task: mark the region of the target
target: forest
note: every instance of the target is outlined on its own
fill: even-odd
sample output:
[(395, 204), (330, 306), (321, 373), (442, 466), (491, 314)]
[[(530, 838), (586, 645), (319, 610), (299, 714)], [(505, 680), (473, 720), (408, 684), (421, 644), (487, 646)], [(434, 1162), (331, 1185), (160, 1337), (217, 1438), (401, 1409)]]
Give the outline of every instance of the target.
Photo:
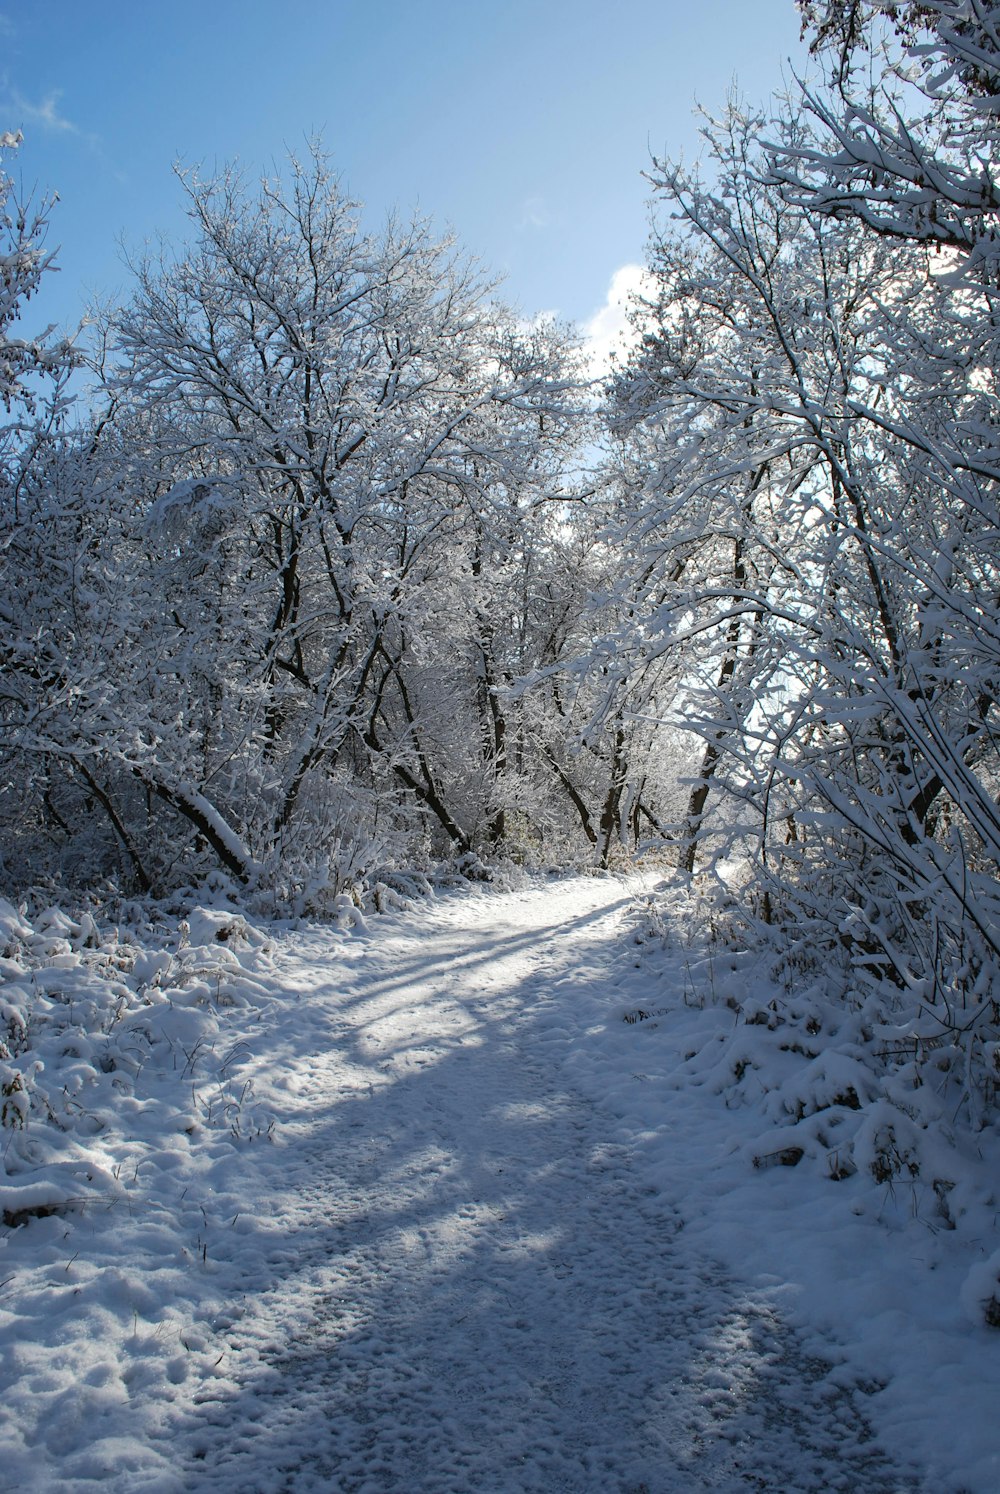
[(0, 1155), (0, 1445), (18, 1488), (442, 1490), (852, 1489), (987, 1494), (998, 1487), (996, 1328), (1000, 1327), (1000, 386), (1000, 0), (797, 0), (810, 66), (761, 106), (735, 94), (702, 117), (699, 161), (646, 161), (651, 227), (645, 269), (611, 370), (596, 367), (583, 330), (506, 304), (502, 284), (452, 237), (400, 213), (373, 230), (319, 140), (268, 175), (175, 168), (188, 232), (131, 260), (127, 291), (64, 337), (34, 320), (57, 261), (58, 199), (16, 187), (20, 133), (0, 130)]
[[(990, 0), (801, 0), (818, 73), (760, 109), (734, 99), (705, 121), (698, 167), (655, 159), (648, 168), (655, 225), (631, 339), (607, 380), (594, 381), (573, 327), (521, 317), (477, 263), (421, 220), (366, 233), (320, 145), (274, 178), (178, 173), (191, 225), (187, 242), (134, 263), (129, 296), (70, 341), (28, 333), (33, 292), (54, 267), (45, 240), (58, 207), (22, 201), (4, 176), (0, 308), (0, 880), (9, 898), (33, 888), (98, 903), (214, 885), (261, 912), (308, 915), (406, 893), (435, 866), (488, 879), (499, 866), (607, 868), (655, 852), (698, 897), (718, 940), (764, 951), (786, 971), (823, 971), (824, 1002), (745, 1014), (815, 1057), (849, 1028), (873, 1069), (919, 1088), (926, 1064), (946, 1076), (973, 1131), (992, 1114), (1000, 1077), (1000, 716), (1000, 403), (1000, 8)], [(850, 1109), (866, 1100), (859, 1082), (837, 1096)], [(898, 1135), (883, 1152), (907, 1166)]]

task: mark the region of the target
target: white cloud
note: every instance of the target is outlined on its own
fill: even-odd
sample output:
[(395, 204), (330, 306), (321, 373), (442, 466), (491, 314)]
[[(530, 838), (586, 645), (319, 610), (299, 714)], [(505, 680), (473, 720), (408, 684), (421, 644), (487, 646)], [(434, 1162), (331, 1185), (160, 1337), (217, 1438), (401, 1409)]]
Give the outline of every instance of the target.
[(534, 195), (523, 200), (519, 208), (519, 216), (515, 228), (520, 232), (529, 229), (540, 229), (548, 226), (553, 221), (542, 196)]
[(604, 304), (583, 324), (584, 351), (592, 376), (596, 379), (605, 377), (610, 371), (614, 361), (620, 361), (637, 338), (635, 330), (628, 320), (627, 314), (631, 298), (651, 291), (652, 280), (648, 270), (641, 265), (629, 263), (616, 270), (612, 276)]
[[(115, 175), (119, 182), (124, 183), (126, 179), (106, 156), (100, 135), (86, 130), (62, 113), (60, 108), (61, 90), (51, 90), (37, 102), (33, 102), (12, 85), (7, 74), (0, 74), (0, 123), (7, 125), (13, 118), (29, 135), (36, 129), (62, 135), (75, 137), (97, 156), (105, 167)], [(3, 30), (3, 16), (0, 12), (0, 36)]]
[(53, 91), (43, 97), (39, 103), (33, 104), (15, 90), (11, 90), (9, 94), (10, 103), (26, 123), (39, 125), (54, 132), (80, 134), (79, 127), (59, 112), (59, 101), (62, 94), (58, 91)]

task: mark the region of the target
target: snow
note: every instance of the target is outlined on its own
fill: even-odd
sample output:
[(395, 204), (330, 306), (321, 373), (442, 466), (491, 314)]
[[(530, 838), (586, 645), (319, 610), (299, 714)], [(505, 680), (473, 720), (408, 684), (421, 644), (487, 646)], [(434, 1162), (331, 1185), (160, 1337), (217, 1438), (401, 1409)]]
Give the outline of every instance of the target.
[[(118, 1490), (531, 1491), (848, 1490), (986, 1494), (1000, 1486), (998, 1336), (983, 1318), (1000, 1268), (974, 1171), (955, 1186), (969, 1202), (955, 1229), (943, 1229), (932, 1187), (898, 1177), (880, 1186), (863, 1166), (833, 1182), (800, 1134), (830, 1111), (782, 1126), (774, 1096), (833, 1098), (865, 1077), (839, 1050), (806, 1076), (790, 1054), (780, 1080), (751, 1100), (756, 1062), (779, 1062), (766, 1025), (736, 1027), (725, 994), (752, 973), (703, 949), (683, 907), (670, 943), (632, 941), (636, 905), (656, 876), (636, 873), (440, 892), (408, 908), (324, 926), (260, 928), (229, 904), (196, 908), (160, 931), (138, 924), (100, 932), (92, 919), (0, 906), (3, 999), (16, 1014), (3, 1073), (22, 1075), (26, 1126), (6, 1126), (0, 1243), (0, 1430), (7, 1487)], [(878, 1102), (844, 1125), (879, 1124)], [(778, 1160), (792, 1142), (806, 1155), (799, 1167)], [(733, 1089), (734, 1053), (747, 1062), (742, 1088)]]

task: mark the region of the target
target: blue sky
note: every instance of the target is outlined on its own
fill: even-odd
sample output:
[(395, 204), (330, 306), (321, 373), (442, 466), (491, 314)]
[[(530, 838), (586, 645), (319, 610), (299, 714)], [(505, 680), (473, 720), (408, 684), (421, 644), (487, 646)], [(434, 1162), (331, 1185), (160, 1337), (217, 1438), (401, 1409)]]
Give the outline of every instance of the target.
[(350, 194), (363, 200), (374, 225), (392, 208), (425, 213), (506, 278), (505, 296), (528, 314), (549, 310), (584, 323), (600, 309), (616, 269), (641, 259), (648, 227), (646, 169), (651, 152), (690, 157), (698, 151), (693, 105), (718, 106), (736, 77), (742, 92), (756, 101), (780, 85), (782, 64), (802, 56), (794, 0), (503, 0), (275, 0), (0, 0), (0, 129), (23, 129), (25, 141), (12, 172), (26, 186), (60, 193), (49, 242), (60, 247), (61, 273), (35, 314), (74, 324), (90, 296), (113, 297), (128, 285), (118, 241), (135, 248), (159, 232), (178, 242), (187, 232), (172, 161), (211, 166), (237, 157), (255, 175), (319, 132)]

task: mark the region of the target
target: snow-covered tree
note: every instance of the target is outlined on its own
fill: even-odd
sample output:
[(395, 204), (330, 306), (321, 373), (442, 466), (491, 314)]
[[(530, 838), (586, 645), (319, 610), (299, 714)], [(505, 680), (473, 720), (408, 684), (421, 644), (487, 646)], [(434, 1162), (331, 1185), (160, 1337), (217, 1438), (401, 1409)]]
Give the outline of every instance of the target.
[[(507, 810), (530, 800), (514, 681), (533, 666), (540, 604), (527, 575), (552, 569), (570, 493), (569, 460), (582, 406), (572, 338), (552, 324), (525, 326), (499, 304), (477, 267), (416, 222), (365, 234), (319, 153), (253, 191), (232, 171), (209, 183), (183, 177), (196, 238), (188, 249), (137, 265), (135, 296), (102, 330), (104, 408), (88, 429), (30, 465), (30, 511), (9, 514), (22, 651), (53, 660), (41, 674), (24, 673), (10, 706), (11, 740), (35, 762), (61, 763), (62, 794), (96, 806), (142, 885), (159, 885), (215, 863), (237, 878), (291, 888), (337, 880), (406, 851), (466, 852), (504, 842)], [(53, 825), (79, 822), (49, 795)]]
[[(888, 721), (883, 781), (877, 794), (836, 806), (852, 816), (887, 878), (879, 896), (862, 902), (856, 920), (905, 988), (922, 978), (930, 981), (932, 1015), (949, 1031), (962, 1028), (973, 1057), (989, 1034), (990, 1005), (986, 995), (997, 958), (1000, 762), (996, 749), (998, 559), (1000, 452), (998, 425), (1000, 201), (995, 177), (1000, 151), (1000, 7), (988, 0), (930, 0), (926, 3), (804, 7), (822, 54), (832, 58), (836, 90), (803, 89), (803, 99), (821, 138), (806, 148), (794, 141), (771, 149), (767, 175), (787, 198), (819, 217), (859, 223), (879, 242), (897, 246), (897, 291), (880, 309), (881, 353), (869, 392), (853, 401), (851, 414), (879, 443), (883, 463), (871, 490), (882, 495), (883, 522), (870, 541), (891, 584), (909, 600), (908, 628), (897, 636), (893, 669), (879, 671), (870, 683)], [(902, 801), (901, 812), (885, 816), (887, 782)]]
[[(20, 542), (25, 530), (34, 527), (32, 488), (37, 474), (49, 464), (67, 406), (65, 387), (75, 361), (71, 345), (48, 328), (21, 336), (21, 322), (55, 257), (46, 247), (51, 202), (19, 201), (11, 177), (0, 166), (0, 404), (3, 414), (0, 430), (0, 805), (13, 834), (29, 841), (40, 833), (40, 820), (48, 816), (48, 777), (45, 757), (37, 759), (34, 772), (26, 770), (19, 727), (33, 715), (38, 691), (50, 683), (59, 665), (38, 648), (31, 621), (36, 588), (44, 590), (51, 583), (52, 569), (37, 569), (34, 551), (28, 559)], [(20, 134), (0, 133), (0, 152), (12, 154), (20, 146)], [(47, 561), (58, 569), (64, 561), (48, 540), (45, 550)]]
[[(753, 809), (740, 828), (759, 840), (774, 817), (774, 773), (765, 764), (789, 732), (789, 713), (814, 675), (815, 608), (829, 606), (827, 544), (843, 527), (841, 486), (853, 433), (845, 401), (860, 381), (869, 345), (864, 315), (888, 277), (884, 253), (866, 253), (857, 233), (815, 223), (755, 179), (751, 167), (761, 120), (734, 107), (706, 132), (717, 180), (712, 184), (659, 162), (653, 180), (681, 226), (665, 228), (654, 244), (650, 267), (658, 295), (643, 311), (645, 333), (637, 353), (616, 381), (613, 421), (621, 444), (622, 523), (640, 563), (642, 602), (635, 646), (640, 674), (673, 657), (674, 714), (703, 737), (680, 833), (679, 864), (694, 869), (711, 789), (725, 767), (740, 764), (738, 793)], [(749, 782), (767, 788), (767, 811)]]
[[(32, 337), (14, 336), (14, 330), (46, 273), (53, 267), (54, 253), (45, 249), (51, 203), (18, 200), (12, 180), (0, 164), (0, 402), (8, 416), (19, 407), (31, 415), (36, 412), (40, 390), (51, 386), (51, 380), (59, 381), (71, 362), (71, 352), (65, 340), (53, 338), (51, 326)], [(21, 142), (20, 133), (2, 132), (0, 136), (0, 155), (15, 153)]]
[[(708, 129), (710, 180), (658, 162), (652, 179), (674, 222), (663, 227), (650, 266), (660, 286), (643, 346), (617, 381), (614, 421), (624, 444), (624, 519), (647, 578), (645, 615), (632, 652), (640, 678), (647, 657), (678, 659), (674, 716), (702, 737), (678, 859), (690, 870), (712, 845), (749, 851), (746, 907), (846, 961), (851, 999), (867, 992), (963, 1042), (988, 1090), (988, 1070), (977, 1066), (989, 1033), (1000, 876), (997, 831), (997, 567), (996, 212), (990, 185), (997, 124), (990, 104), (995, 7), (939, 3), (922, 7), (828, 7), (852, 25), (861, 16), (884, 73), (862, 103), (852, 98), (852, 46), (834, 48), (829, 88), (807, 87), (769, 120), (733, 110)], [(876, 30), (887, 9), (901, 20), (901, 36)]]

